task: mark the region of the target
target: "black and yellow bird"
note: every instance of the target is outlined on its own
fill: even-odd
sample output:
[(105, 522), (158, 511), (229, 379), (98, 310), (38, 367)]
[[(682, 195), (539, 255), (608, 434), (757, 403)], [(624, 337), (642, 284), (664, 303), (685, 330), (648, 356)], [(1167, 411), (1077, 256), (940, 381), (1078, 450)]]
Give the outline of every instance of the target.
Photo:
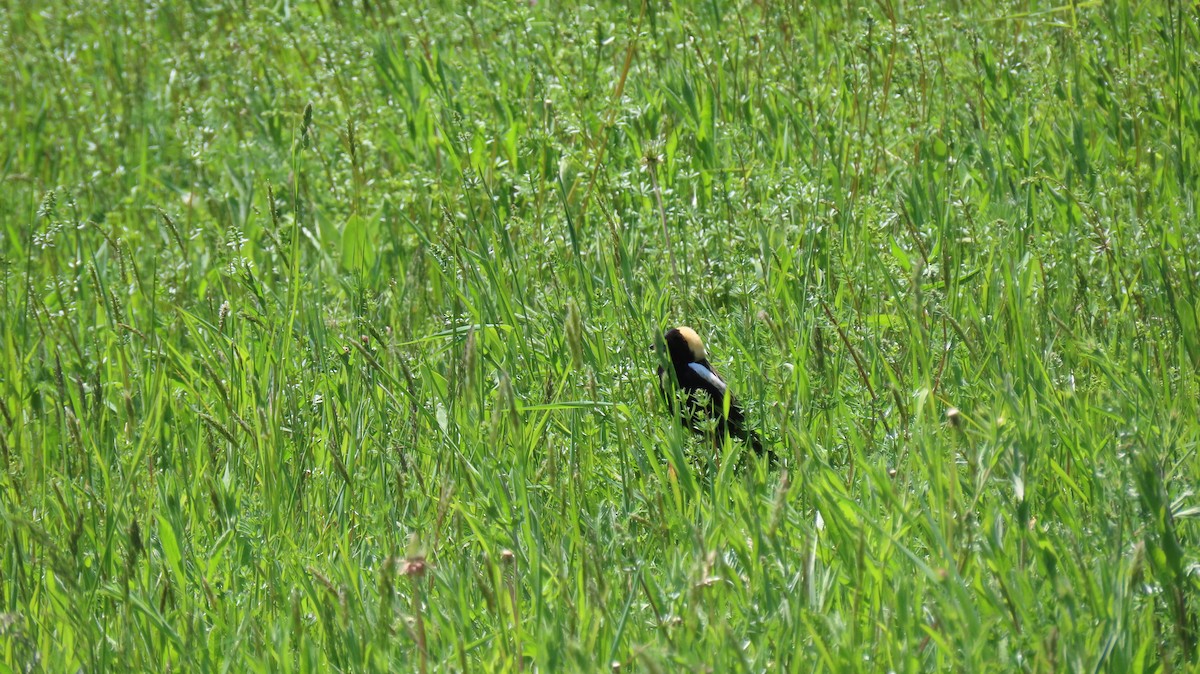
[[(684, 425), (698, 433), (707, 432), (702, 422), (705, 418), (715, 420), (716, 437), (720, 440), (726, 433), (747, 443), (761, 456), (764, 451), (762, 441), (756, 433), (747, 427), (744, 412), (729, 392), (727, 384), (710, 365), (702, 340), (691, 327), (682, 326), (667, 331), (664, 336), (666, 354), (670, 361), (674, 382), (684, 394), (683, 407), (679, 412)], [(671, 371), (660, 364), (658, 371), (660, 391), (670, 405), (676, 399), (668, 392), (672, 385)], [(729, 396), (727, 415), (725, 396)]]

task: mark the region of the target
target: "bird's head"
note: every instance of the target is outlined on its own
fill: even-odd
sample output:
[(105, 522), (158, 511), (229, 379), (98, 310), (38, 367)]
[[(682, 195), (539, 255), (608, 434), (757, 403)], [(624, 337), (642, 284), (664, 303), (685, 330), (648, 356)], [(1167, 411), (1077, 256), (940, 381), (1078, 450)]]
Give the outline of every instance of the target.
[(673, 364), (677, 366), (695, 362), (707, 362), (707, 354), (702, 341), (698, 335), (691, 327), (681, 326), (665, 332), (664, 339), (668, 354)]

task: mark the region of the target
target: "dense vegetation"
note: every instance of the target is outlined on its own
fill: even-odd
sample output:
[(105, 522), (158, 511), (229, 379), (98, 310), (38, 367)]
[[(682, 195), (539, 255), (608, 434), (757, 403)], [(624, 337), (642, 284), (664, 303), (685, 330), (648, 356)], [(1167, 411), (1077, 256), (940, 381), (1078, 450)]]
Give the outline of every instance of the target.
[[(1176, 671), (1197, 663), (1197, 481), (1200, 477), (1200, 226), (1200, 30), (1193, 2), (940, 2), (466, 3), (184, 3), (52, 1), (0, 7), (0, 524), (0, 663), (19, 671), (215, 670), (870, 671)], [(672, 422), (656, 392), (654, 335), (671, 325), (691, 324), (784, 464), (774, 471), (730, 442), (719, 453)]]

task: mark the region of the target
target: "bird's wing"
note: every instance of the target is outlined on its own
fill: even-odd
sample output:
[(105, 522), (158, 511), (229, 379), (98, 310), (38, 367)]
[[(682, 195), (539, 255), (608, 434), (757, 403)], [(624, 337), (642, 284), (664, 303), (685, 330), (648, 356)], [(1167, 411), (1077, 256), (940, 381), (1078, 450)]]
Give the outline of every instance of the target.
[(699, 376), (711, 385), (722, 394), (726, 393), (727, 385), (711, 369), (700, 363), (696, 362), (691, 362), (687, 366)]

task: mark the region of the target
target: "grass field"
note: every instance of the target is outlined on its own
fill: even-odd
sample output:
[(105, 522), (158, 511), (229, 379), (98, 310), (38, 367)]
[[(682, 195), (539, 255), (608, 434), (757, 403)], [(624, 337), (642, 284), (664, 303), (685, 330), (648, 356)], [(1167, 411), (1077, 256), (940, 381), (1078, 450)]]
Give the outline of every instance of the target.
[[(1198, 667), (1200, 464), (1200, 27), (1195, 3), (1178, 0), (935, 2), (467, 3), (182, 3), (53, 1), (0, 6), (0, 671), (409, 671), (1174, 672)], [(730, 442), (719, 453), (672, 421), (656, 391), (654, 336), (673, 324), (691, 324), (783, 463), (774, 471)]]

